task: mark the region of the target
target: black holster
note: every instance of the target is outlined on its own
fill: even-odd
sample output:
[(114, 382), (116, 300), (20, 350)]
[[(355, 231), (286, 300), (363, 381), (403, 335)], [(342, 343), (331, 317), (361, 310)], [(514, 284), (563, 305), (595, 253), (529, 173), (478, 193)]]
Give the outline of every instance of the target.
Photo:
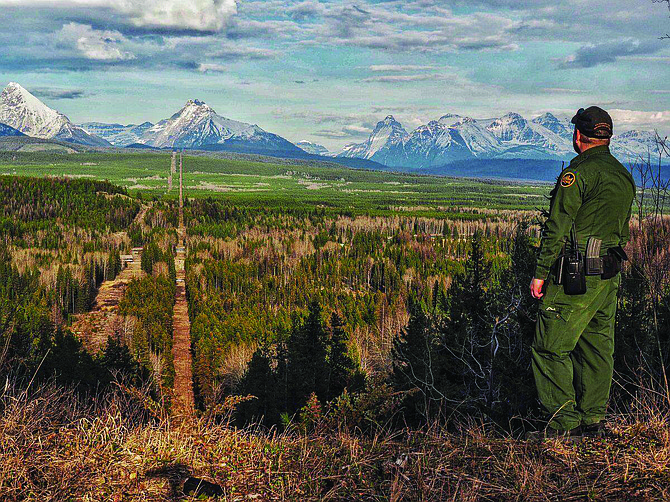
[(621, 245), (608, 249), (608, 255), (602, 258), (602, 267), (603, 271), (601, 278), (605, 280), (615, 276), (622, 270), (622, 261), (627, 261), (628, 257)]
[(585, 294), (587, 290), (585, 267), (585, 260), (583, 254), (579, 251), (574, 223), (570, 235), (570, 249), (568, 250), (566, 245), (556, 264), (556, 284), (562, 284), (566, 295), (578, 295)]

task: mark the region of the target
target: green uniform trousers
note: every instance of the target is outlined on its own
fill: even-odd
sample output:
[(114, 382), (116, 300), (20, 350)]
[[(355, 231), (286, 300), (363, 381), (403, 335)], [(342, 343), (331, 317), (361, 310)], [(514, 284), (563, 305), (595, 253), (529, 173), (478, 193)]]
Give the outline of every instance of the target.
[(532, 367), (539, 399), (551, 419), (548, 426), (561, 430), (570, 430), (582, 424), (586, 425), (598, 422), (604, 418), (610, 391), (613, 370), (614, 330), (620, 274), (610, 279), (603, 280), (598, 276), (587, 276), (587, 292), (583, 295), (567, 296), (563, 290), (563, 286), (554, 284), (551, 278), (547, 281), (546, 291), (540, 302), (534, 342), (532, 348)]

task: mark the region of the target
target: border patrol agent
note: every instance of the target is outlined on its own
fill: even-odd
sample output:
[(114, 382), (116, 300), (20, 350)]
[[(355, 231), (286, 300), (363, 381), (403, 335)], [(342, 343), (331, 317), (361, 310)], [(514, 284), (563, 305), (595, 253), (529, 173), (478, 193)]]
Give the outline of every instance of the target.
[[(550, 210), (542, 232), (540, 252), (534, 278), (531, 284), (531, 294), (540, 301), (535, 338), (532, 348), (532, 367), (539, 399), (549, 418), (549, 427), (542, 431), (530, 434), (529, 438), (572, 436), (601, 436), (604, 432), (602, 421), (605, 415), (613, 372), (614, 330), (617, 296), (620, 280), (621, 261), (626, 259), (623, 249), (629, 238), (629, 222), (636, 189), (634, 180), (628, 170), (611, 155), (609, 145), (613, 130), (612, 120), (608, 113), (600, 108), (594, 106), (579, 110), (572, 120), (574, 125), (573, 146), (578, 154), (561, 174), (551, 194)], [(566, 285), (557, 284), (559, 278), (571, 273), (564, 260), (573, 244), (578, 250), (573, 253), (573, 280), (585, 261), (594, 266), (582, 268), (581, 289), (577, 294)]]

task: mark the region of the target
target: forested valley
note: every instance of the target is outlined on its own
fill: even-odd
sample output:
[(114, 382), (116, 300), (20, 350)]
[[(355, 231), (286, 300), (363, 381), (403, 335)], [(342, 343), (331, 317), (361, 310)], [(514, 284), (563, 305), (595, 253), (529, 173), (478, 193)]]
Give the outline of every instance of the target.
[[(590, 457), (602, 461), (606, 447), (584, 456), (580, 451), (539, 460), (535, 471), (509, 460), (516, 455), (537, 455), (540, 450), (520, 451), (518, 438), (541, 419), (530, 370), (530, 349), (538, 307), (527, 291), (535, 266), (541, 210), (456, 207), (428, 216), (407, 211), (357, 211), (331, 206), (234, 204), (220, 197), (188, 198), (184, 203), (186, 292), (190, 330), (195, 414), (179, 421), (179, 433), (170, 434), (175, 372), (173, 337), (179, 209), (174, 198), (139, 198), (108, 182), (79, 179), (0, 177), (0, 368), (4, 435), (19, 437), (18, 445), (30, 445), (45, 429), (75, 441), (104, 467), (75, 463), (85, 485), (77, 485), (58, 464), (48, 461), (49, 446), (27, 446), (23, 454), (0, 441), (18, 460), (39, 452), (43, 471), (35, 482), (29, 468), (17, 469), (2, 461), (0, 490), (19, 500), (24, 486), (33, 494), (53, 493), (73, 482), (75, 498), (95, 484), (98, 496), (161, 490), (169, 484), (159, 467), (185, 465), (220, 484), (231, 497), (235, 487), (266, 499), (322, 497), (376, 499), (399, 495), (415, 500), (471, 490), (498, 499), (564, 486), (571, 470), (555, 467), (568, 457), (588, 471)], [(665, 374), (670, 348), (670, 290), (667, 285), (669, 221), (643, 201), (634, 220), (617, 312), (615, 378), (612, 413), (651, 413), (659, 420), (629, 437), (626, 448), (642, 448), (635, 471), (661, 494), (654, 469), (643, 466), (651, 445), (668, 441), (660, 404), (669, 399)], [(96, 294), (135, 267), (118, 289), (118, 305), (99, 314), (104, 322), (84, 324), (96, 305)], [(598, 487), (622, 494), (624, 478), (616, 469)], [(126, 450), (107, 450), (87, 432), (100, 429)], [(253, 477), (255, 472), (281, 480), (275, 486)], [(31, 430), (17, 432), (27, 418)], [(105, 342), (93, 349), (91, 338)], [(658, 189), (645, 194), (658, 200)], [(558, 468), (555, 479), (546, 473)], [(124, 476), (110, 474), (119, 467)]]

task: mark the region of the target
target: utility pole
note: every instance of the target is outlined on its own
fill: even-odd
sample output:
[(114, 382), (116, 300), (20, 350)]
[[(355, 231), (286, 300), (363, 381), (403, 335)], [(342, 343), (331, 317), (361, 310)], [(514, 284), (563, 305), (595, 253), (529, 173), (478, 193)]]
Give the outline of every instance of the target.
[(179, 204), (180, 208), (183, 208), (183, 152), (180, 152), (179, 171)]
[(177, 172), (176, 171), (176, 153), (174, 150), (172, 153), (170, 171), (168, 177), (168, 191), (171, 191), (172, 189), (173, 173)]

